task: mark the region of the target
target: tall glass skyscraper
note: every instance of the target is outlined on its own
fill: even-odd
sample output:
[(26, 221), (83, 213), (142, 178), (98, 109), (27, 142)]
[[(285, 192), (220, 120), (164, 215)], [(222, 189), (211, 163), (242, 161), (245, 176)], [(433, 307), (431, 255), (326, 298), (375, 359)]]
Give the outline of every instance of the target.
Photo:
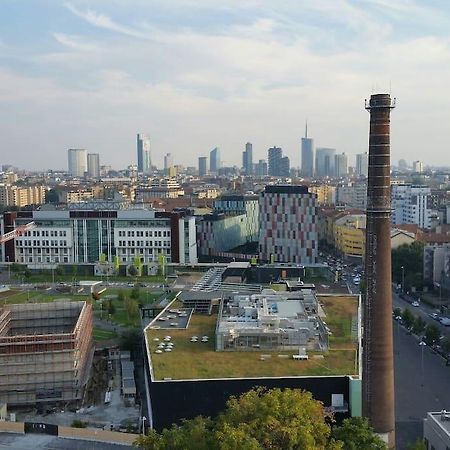
[(210, 172), (213, 173), (217, 173), (221, 165), (220, 155), (220, 151), (218, 147), (215, 147), (210, 153)]
[(307, 123), (305, 129), (305, 137), (301, 139), (301, 172), (302, 176), (310, 178), (314, 175), (314, 156), (313, 139), (308, 138), (307, 131)]
[(151, 162), (150, 143), (150, 139), (147, 135), (143, 134), (137, 134), (137, 158), (138, 172), (148, 174), (151, 172)]

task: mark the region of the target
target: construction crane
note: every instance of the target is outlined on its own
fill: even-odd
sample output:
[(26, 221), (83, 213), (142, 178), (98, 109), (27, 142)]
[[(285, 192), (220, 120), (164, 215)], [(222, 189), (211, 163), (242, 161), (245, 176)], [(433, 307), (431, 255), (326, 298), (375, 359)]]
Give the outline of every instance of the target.
[(33, 229), (37, 226), (34, 222), (30, 222), (26, 224), (19, 226), (13, 230), (1, 236), (0, 237), (0, 244), (2, 244), (15, 238), (22, 235), (26, 232)]

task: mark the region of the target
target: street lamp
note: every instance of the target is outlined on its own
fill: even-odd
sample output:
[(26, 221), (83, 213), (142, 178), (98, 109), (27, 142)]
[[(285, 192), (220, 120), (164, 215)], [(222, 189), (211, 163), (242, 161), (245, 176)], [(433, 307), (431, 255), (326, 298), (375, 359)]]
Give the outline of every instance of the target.
[(404, 266), (401, 266), (402, 274), (402, 291), (403, 295), (405, 291), (404, 287), (405, 283), (405, 270)]
[(11, 269), (10, 264), (9, 255), (6, 255), (6, 257), (8, 265), (8, 284), (10, 284)]
[(421, 386), (425, 385), (424, 384), (424, 348), (427, 344), (423, 341), (422, 340), (419, 344), (421, 347), (421, 363), (422, 381)]
[(142, 435), (145, 436), (145, 421), (148, 419), (144, 416), (142, 416)]

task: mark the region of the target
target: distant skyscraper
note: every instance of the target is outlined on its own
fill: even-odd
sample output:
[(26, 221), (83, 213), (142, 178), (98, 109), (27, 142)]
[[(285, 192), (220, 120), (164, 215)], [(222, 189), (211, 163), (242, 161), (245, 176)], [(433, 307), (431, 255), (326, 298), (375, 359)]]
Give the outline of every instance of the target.
[(348, 159), (346, 153), (341, 153), (343, 154), (339, 154), (335, 155), (335, 176), (338, 178), (346, 177), (348, 173)]
[(68, 149), (68, 170), (71, 176), (76, 177), (83, 177), (87, 169), (87, 164), (86, 149)]
[(308, 138), (307, 131), (307, 124), (306, 122), (305, 131), (305, 137), (301, 141), (301, 170), (302, 176), (311, 178), (314, 174), (314, 156), (313, 139)]
[(316, 148), (315, 169), (315, 175), (318, 177), (333, 177), (335, 174), (335, 166), (334, 168), (336, 150), (332, 148)]
[(413, 172), (418, 173), (422, 173), (424, 168), (423, 162), (421, 161), (414, 161), (413, 164)]
[(208, 157), (199, 157), (198, 160), (198, 170), (199, 176), (205, 176), (207, 173)]
[(281, 167), (282, 153), (282, 149), (274, 146), (274, 147), (268, 149), (268, 174), (272, 176), (281, 176)]
[(291, 176), (290, 175), (290, 162), (289, 157), (285, 156), (281, 158), (280, 165), (280, 176), (287, 177)]
[(362, 176), (367, 177), (368, 173), (368, 154), (366, 151), (365, 153), (357, 154), (356, 157), (356, 175), (360, 177)]
[(266, 161), (264, 160), (259, 160), (259, 161), (256, 165), (255, 175), (259, 177), (264, 177), (268, 175), (268, 166)]
[(99, 178), (100, 176), (100, 165), (99, 154), (97, 153), (91, 153), (87, 154), (87, 172), (89, 177), (92, 178)]
[(246, 175), (251, 175), (253, 172), (253, 159), (252, 148), (252, 144), (248, 142), (245, 147), (245, 151), (243, 153), (243, 168)]
[(210, 153), (210, 172), (213, 173), (217, 173), (221, 165), (220, 155), (220, 151), (218, 147), (215, 147)]
[(406, 160), (402, 159), (400, 159), (398, 163), (399, 170), (402, 171), (406, 171), (408, 167), (408, 164)]
[(169, 168), (173, 166), (173, 158), (171, 154), (172, 153), (167, 153), (164, 157), (164, 170), (167, 171), (168, 171)]
[(148, 136), (144, 134), (137, 134), (137, 158), (138, 172), (149, 174), (151, 171), (151, 161), (150, 144), (150, 140)]

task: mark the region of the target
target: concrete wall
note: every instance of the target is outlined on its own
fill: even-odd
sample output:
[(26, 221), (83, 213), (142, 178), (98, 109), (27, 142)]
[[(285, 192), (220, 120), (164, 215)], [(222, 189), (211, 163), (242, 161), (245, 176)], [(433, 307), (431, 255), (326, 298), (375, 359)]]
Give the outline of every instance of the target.
[(136, 434), (115, 432), (113, 431), (107, 431), (98, 429), (84, 428), (76, 428), (60, 426), (58, 428), (58, 436), (64, 438), (103, 442), (131, 445), (139, 436)]
[(22, 422), (4, 422), (0, 421), (0, 432), (7, 432), (24, 434), (24, 423)]

